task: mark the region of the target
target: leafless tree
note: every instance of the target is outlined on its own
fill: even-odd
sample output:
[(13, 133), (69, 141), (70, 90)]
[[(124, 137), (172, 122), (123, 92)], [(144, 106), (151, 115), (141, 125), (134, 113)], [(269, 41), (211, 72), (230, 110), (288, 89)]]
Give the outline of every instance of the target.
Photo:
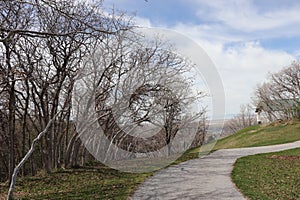
[(295, 61), (289, 66), (284, 68), (278, 72), (270, 75), (266, 82), (258, 86), (256, 90), (256, 98), (258, 109), (261, 109), (267, 116), (270, 121), (281, 119), (286, 119), (299, 118), (300, 92), (300, 65), (299, 61)]
[(249, 126), (252, 126), (256, 124), (256, 117), (254, 111), (255, 111), (251, 105), (247, 104), (245, 105), (241, 105), (240, 108), (240, 113), (235, 116), (231, 119), (230, 119), (225, 123), (224, 128), (230, 130), (231, 133), (235, 133), (240, 130)]
[[(83, 84), (77, 89), (88, 88), (95, 94), (97, 117), (97, 121), (100, 125), (105, 135), (109, 140), (109, 144), (98, 145), (107, 150), (101, 151), (94, 149), (94, 151), (101, 152), (108, 152), (111, 146), (115, 145), (124, 150), (135, 153), (144, 153), (157, 151), (164, 147), (169, 145), (180, 129), (190, 123), (195, 123), (204, 113), (204, 109), (196, 113), (187, 113), (188, 107), (203, 97), (202, 93), (198, 94), (191, 92), (191, 78), (183, 76), (189, 73), (192, 67), (191, 63), (172, 52), (169, 47), (157, 40), (150, 43), (142, 42), (138, 35), (132, 40), (131, 35), (125, 34), (114, 40), (107, 41), (106, 45), (111, 45), (115, 48), (103, 48), (99, 47), (87, 64), (86, 78), (82, 80)], [(132, 137), (137, 129), (144, 126), (159, 130), (157, 134), (151, 135), (145, 140), (141, 134)], [(85, 131), (86, 122), (79, 130), (79, 135)], [(155, 133), (154, 129), (149, 132)], [(87, 110), (90, 108), (85, 108), (82, 110)], [(96, 137), (92, 134), (91, 138)], [(87, 116), (79, 118), (87, 118)]]

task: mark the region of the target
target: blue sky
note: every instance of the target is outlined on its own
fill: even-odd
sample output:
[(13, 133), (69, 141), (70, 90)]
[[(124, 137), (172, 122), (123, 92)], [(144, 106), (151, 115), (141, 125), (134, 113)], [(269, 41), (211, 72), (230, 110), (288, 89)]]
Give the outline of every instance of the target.
[(189, 37), (199, 44), (207, 53), (215, 64), (223, 81), (224, 88), (226, 96), (226, 113), (231, 114), (238, 113), (240, 104), (251, 103), (251, 98), (257, 84), (262, 83), (270, 72), (275, 72), (288, 65), (294, 60), (300, 57), (300, 1), (296, 0), (199, 0), (148, 0), (147, 2), (143, 0), (105, 0), (105, 6), (109, 8), (113, 6), (117, 9), (125, 11), (129, 14), (134, 13), (136, 14), (135, 20), (138, 25), (148, 27), (156, 27), (165, 28), (179, 32)]

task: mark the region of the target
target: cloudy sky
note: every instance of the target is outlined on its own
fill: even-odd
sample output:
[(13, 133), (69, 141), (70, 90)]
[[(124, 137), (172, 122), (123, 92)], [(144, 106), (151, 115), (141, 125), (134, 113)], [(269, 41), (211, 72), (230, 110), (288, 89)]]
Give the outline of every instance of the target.
[(199, 44), (206, 52), (214, 63), (222, 79), (226, 97), (226, 112), (228, 115), (238, 113), (241, 104), (250, 103), (255, 88), (257, 84), (262, 83), (270, 72), (275, 72), (288, 65), (294, 60), (300, 57), (300, 1), (296, 0), (188, 0), (106, 0), (104, 6), (126, 11), (130, 14), (135, 13), (136, 17), (135, 20), (138, 25), (148, 27), (156, 27), (165, 28), (176, 31), (189, 37)]

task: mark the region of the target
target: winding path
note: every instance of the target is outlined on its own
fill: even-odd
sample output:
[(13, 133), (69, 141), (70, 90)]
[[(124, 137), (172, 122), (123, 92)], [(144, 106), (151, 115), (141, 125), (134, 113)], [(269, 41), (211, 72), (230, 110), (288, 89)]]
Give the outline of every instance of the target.
[(244, 156), (262, 153), (275, 152), (300, 147), (300, 141), (291, 143), (271, 146), (247, 148), (229, 149), (219, 150), (202, 158), (191, 160), (159, 171), (143, 183), (133, 195), (131, 198), (132, 200), (161, 199), (165, 200), (170, 199), (193, 199), (197, 200), (201, 199), (210, 200), (218, 200), (223, 199), (237, 200), (246, 199), (236, 188), (232, 182), (230, 176), (234, 164), (237, 159)]

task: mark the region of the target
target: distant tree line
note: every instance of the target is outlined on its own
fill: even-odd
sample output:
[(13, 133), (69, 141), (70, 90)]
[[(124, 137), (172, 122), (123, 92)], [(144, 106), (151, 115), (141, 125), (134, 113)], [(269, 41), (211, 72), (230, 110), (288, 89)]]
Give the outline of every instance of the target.
[[(201, 93), (194, 94), (191, 90), (192, 84), (192, 77), (182, 76), (191, 70), (193, 64), (172, 52), (172, 48), (159, 39), (150, 42), (145, 46), (140, 35), (134, 33), (134, 27), (129, 16), (113, 10), (109, 13), (103, 9), (103, 1), (51, 0), (12, 0), (10, 1), (0, 1), (0, 150), (0, 181), (8, 180), (12, 175), (14, 167), (26, 153), (37, 134), (44, 130), (49, 121), (60, 111), (53, 124), (37, 146), (37, 150), (26, 164), (21, 171), (23, 175), (30, 174), (35, 175), (38, 169), (45, 169), (48, 173), (53, 169), (78, 165), (84, 165), (90, 156), (80, 138), (82, 130), (73, 123), (76, 116), (75, 111), (81, 112), (80, 107), (85, 100), (82, 88), (95, 90), (95, 109), (98, 115), (98, 122), (115, 144), (120, 143), (127, 138), (126, 142), (130, 141), (126, 135), (115, 137), (121, 129), (116, 129), (116, 119), (120, 125), (129, 121), (141, 126), (145, 123), (165, 127), (160, 137), (164, 145), (169, 144), (178, 132), (179, 128), (191, 123), (197, 124), (197, 136), (192, 146), (203, 144), (205, 130), (202, 118), (206, 115), (204, 109), (196, 113), (187, 113), (186, 108), (205, 96)], [(126, 110), (120, 109), (122, 118), (114, 119), (110, 105), (123, 107), (122, 101), (118, 105), (113, 101), (121, 94), (128, 94), (130, 104), (126, 104)], [(139, 88), (132, 92), (130, 88)], [(176, 93), (171, 91), (176, 87)], [(105, 150), (109, 147), (100, 147)], [(168, 151), (173, 151), (171, 146)]]
[(225, 122), (223, 131), (225, 135), (229, 135), (230, 134), (235, 133), (240, 130), (249, 126), (253, 126), (253, 125), (257, 124), (256, 119), (256, 118), (253, 107), (249, 104), (245, 104), (247, 105), (241, 105), (240, 108), (240, 112), (236, 115), (230, 119)]

